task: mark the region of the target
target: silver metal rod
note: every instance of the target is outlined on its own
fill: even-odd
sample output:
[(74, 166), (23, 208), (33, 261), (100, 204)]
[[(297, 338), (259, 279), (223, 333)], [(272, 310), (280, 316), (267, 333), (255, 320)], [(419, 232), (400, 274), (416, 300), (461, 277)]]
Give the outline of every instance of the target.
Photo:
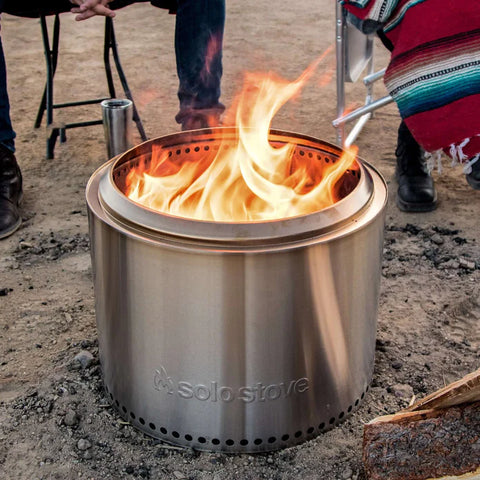
[(382, 78), (383, 78), (384, 74), (385, 74), (386, 68), (384, 68), (380, 70), (371, 74), (365, 76), (363, 80), (363, 83), (367, 86), (372, 84)]
[(357, 109), (353, 111), (348, 114), (333, 120), (332, 125), (336, 128), (343, 124), (345, 124), (358, 118), (377, 109), (389, 104), (389, 103), (393, 102), (393, 98), (389, 95), (388, 95)]
[[(345, 27), (346, 29), (343, 9), (339, 2), (336, 2), (336, 77), (337, 99), (337, 116), (341, 117), (343, 115), (345, 107), (345, 43), (344, 41)], [(337, 136), (337, 144), (342, 146), (345, 133), (344, 128), (344, 124), (335, 125)]]
[(365, 125), (371, 117), (373, 113), (368, 113), (364, 115), (357, 121), (345, 140), (344, 145), (346, 147), (350, 146), (356, 139)]

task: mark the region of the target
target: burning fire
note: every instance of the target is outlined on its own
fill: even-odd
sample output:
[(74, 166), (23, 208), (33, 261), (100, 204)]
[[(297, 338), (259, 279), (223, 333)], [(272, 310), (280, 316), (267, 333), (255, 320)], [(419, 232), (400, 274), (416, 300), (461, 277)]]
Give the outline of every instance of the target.
[(234, 103), (234, 108), (227, 115), (235, 119), (235, 139), (224, 139), (217, 152), (208, 151), (193, 161), (187, 156), (176, 160), (168, 151), (154, 147), (151, 162), (132, 169), (126, 179), (126, 194), (132, 200), (160, 212), (193, 219), (226, 222), (241, 222), (270, 220), (307, 214), (326, 208), (341, 199), (335, 186), (347, 169), (351, 168), (356, 156), (356, 149), (350, 146), (336, 162), (326, 164), (307, 155), (301, 156), (295, 153), (296, 144), (273, 146), (269, 141), (270, 124), (275, 114), (289, 99), (298, 94), (319, 63), (320, 59), (312, 65), (294, 82), (288, 82), (271, 74), (263, 75), (252, 73), (246, 75), (243, 89)]

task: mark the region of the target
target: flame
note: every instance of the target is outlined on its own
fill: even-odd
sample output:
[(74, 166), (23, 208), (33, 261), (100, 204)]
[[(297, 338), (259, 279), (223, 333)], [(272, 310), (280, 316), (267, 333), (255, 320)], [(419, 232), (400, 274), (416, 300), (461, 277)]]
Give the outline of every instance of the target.
[(305, 83), (311, 77), (321, 58), (313, 64), (294, 82), (289, 82), (271, 74), (248, 73), (245, 77), (244, 87), (227, 116), (234, 119), (236, 137), (222, 142), (217, 152), (207, 151), (193, 162), (188, 155), (180, 159), (160, 147), (154, 147), (151, 162), (131, 169), (126, 180), (126, 194), (132, 200), (160, 212), (194, 219), (227, 222), (262, 221), (289, 217), (311, 213), (327, 207), (341, 198), (337, 183), (347, 169), (352, 168), (356, 155), (356, 147), (349, 147), (337, 161), (326, 164), (314, 156), (295, 153), (296, 144), (272, 145), (269, 141), (269, 131), (272, 118), (287, 101), (298, 94)]

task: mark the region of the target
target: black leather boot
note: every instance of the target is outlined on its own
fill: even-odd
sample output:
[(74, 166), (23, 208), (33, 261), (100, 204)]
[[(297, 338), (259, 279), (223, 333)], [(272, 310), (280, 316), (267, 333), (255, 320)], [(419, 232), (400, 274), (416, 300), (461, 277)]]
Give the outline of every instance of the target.
[(21, 172), (14, 155), (9, 149), (0, 144), (0, 239), (7, 237), (16, 231), (19, 227), (21, 223), (21, 218), (19, 210), (19, 205), (22, 198), (22, 177)]
[(423, 150), (415, 140), (403, 121), (399, 127), (397, 148), (395, 153), (397, 158), (396, 177), (398, 184), (397, 201), (397, 205), (400, 210), (407, 212), (426, 212), (434, 210), (437, 205), (437, 196), (433, 180), (427, 169), (426, 163)]
[(472, 169), (471, 173), (467, 174), (466, 177), (468, 183), (472, 188), (476, 190), (480, 190), (480, 159), (479, 159), (472, 165)]

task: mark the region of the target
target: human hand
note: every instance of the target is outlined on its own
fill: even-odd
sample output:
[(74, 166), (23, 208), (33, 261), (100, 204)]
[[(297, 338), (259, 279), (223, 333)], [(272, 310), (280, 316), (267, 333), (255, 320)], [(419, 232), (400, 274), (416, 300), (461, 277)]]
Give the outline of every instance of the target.
[(71, 9), (71, 13), (75, 13), (79, 14), (74, 18), (78, 21), (84, 20), (92, 17), (98, 15), (111, 17), (115, 17), (115, 13), (106, 6), (113, 0), (69, 0), (78, 6)]

